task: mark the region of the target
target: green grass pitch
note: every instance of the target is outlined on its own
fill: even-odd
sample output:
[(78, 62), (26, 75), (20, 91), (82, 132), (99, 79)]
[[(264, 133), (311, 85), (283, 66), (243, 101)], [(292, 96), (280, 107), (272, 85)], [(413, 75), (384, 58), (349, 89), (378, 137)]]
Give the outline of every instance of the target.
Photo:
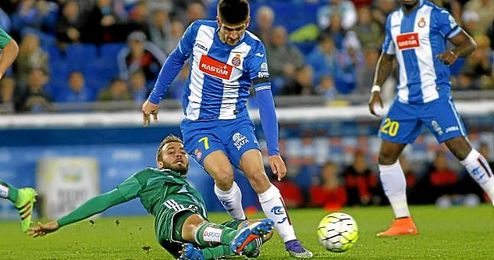
[[(348, 208), (341, 210), (355, 217), (360, 231), (360, 238), (352, 249), (344, 253), (332, 253), (327, 251), (318, 244), (315, 232), (318, 221), (328, 213), (318, 209), (290, 210), (291, 219), (295, 226), (297, 234), (303, 244), (313, 251), (316, 259), (494, 259), (494, 209), (487, 205), (474, 208), (462, 208), (438, 209), (431, 206), (412, 207), (411, 210), (420, 232), (418, 236), (391, 238), (375, 238), (376, 232), (386, 228), (392, 218), (391, 208), (385, 207)], [(153, 228), (153, 221), (151, 217), (123, 217), (121, 218), (98, 218), (93, 223), (86, 221), (71, 225), (45, 237), (33, 239), (21, 232), (19, 223), (12, 221), (0, 221), (0, 259), (173, 259), (155, 240)], [(262, 255), (257, 259), (289, 259), (281, 240), (277, 235), (263, 247)], [(209, 216), (212, 221), (221, 222), (229, 218), (225, 213), (214, 213)], [(252, 217), (262, 217), (259, 214)]]

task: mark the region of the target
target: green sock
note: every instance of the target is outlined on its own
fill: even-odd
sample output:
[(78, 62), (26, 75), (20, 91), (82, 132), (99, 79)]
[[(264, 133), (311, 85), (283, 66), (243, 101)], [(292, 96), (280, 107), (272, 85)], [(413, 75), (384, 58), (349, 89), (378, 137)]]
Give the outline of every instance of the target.
[(224, 257), (233, 255), (231, 252), (230, 247), (226, 245), (219, 245), (221, 246), (211, 247), (210, 247), (202, 249), (203, 254), (206, 260), (211, 259), (216, 259)]
[(11, 185), (7, 183), (2, 180), (0, 180), (0, 197), (6, 198), (10, 200), (10, 201), (14, 203), (17, 201), (18, 195), (18, 189)]
[(206, 222), (199, 227), (195, 235), (195, 240), (197, 244), (201, 247), (208, 247), (215, 246), (219, 244), (224, 245), (229, 245), (237, 233), (237, 231), (233, 229), (217, 224)]

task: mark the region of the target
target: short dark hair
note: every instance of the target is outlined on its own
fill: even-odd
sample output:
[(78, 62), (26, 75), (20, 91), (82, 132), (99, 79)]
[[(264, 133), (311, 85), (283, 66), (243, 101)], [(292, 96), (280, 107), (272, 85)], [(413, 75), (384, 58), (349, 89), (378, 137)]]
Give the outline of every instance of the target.
[(156, 155), (156, 161), (162, 161), (162, 150), (165, 145), (172, 142), (177, 142), (183, 144), (183, 141), (178, 137), (172, 134), (169, 135), (163, 139), (158, 148)]
[(228, 24), (238, 24), (247, 20), (250, 11), (249, 4), (247, 0), (220, 0), (218, 3), (218, 14), (222, 21)]

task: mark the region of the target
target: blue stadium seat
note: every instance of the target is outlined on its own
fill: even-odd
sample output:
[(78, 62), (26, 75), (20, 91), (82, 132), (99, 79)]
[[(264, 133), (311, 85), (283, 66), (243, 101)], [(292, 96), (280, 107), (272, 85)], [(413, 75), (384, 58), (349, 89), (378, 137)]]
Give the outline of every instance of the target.
[(67, 47), (65, 51), (66, 53), (66, 58), (68, 62), (69, 67), (73, 70), (84, 70), (88, 66), (92, 65), (92, 64), (97, 58), (97, 46), (90, 44), (84, 44), (78, 43), (76, 44), (72, 44)]
[(100, 58), (93, 61), (92, 65), (87, 67), (82, 71), (85, 76), (87, 85), (91, 88), (97, 91), (105, 87), (109, 84), (111, 80), (118, 77), (118, 68), (111, 63), (104, 59)]
[(127, 45), (124, 43), (107, 43), (109, 44), (105, 44), (101, 45), (100, 50), (99, 57), (104, 60), (114, 62), (116, 65), (117, 61), (118, 53), (119, 53), (121, 49), (122, 49)]

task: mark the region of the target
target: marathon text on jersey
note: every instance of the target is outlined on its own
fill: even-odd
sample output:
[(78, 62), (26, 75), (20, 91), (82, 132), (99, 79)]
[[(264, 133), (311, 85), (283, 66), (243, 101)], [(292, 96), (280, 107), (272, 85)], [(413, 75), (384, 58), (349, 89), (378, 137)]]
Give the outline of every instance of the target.
[(402, 34), (398, 35), (396, 41), (397, 41), (397, 45), (399, 50), (403, 50), (415, 48), (420, 46), (418, 35), (417, 31), (412, 33), (410, 33)]
[(200, 61), (199, 65), (199, 69), (203, 72), (209, 75), (217, 77), (223, 79), (227, 80), (230, 79), (233, 67), (227, 64), (225, 64), (210, 57), (206, 55), (202, 55)]

